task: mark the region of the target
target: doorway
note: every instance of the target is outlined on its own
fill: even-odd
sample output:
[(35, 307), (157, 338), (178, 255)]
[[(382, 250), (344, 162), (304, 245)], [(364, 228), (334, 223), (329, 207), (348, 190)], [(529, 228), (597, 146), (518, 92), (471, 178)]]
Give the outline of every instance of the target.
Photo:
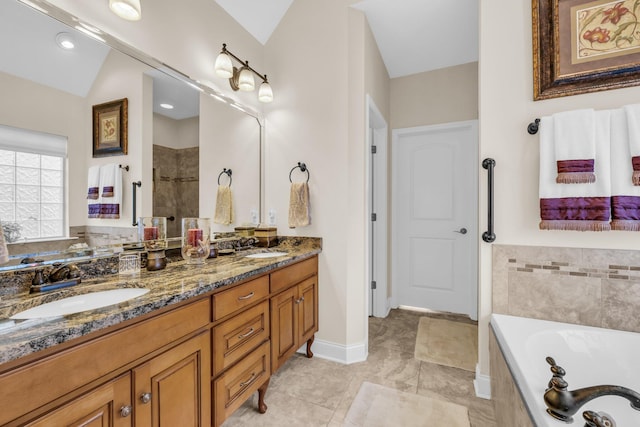
[(478, 291), (477, 270), (478, 220), (477, 216), (478, 132), (477, 120), (393, 130), (393, 187), (392, 191), (393, 221), (393, 292), (394, 306), (466, 314), (472, 319), (477, 319), (477, 299)]
[(388, 127), (384, 118), (371, 97), (367, 95), (367, 149), (369, 154), (367, 163), (368, 175), (368, 194), (367, 212), (369, 221), (368, 234), (369, 249), (368, 260), (367, 301), (369, 301), (368, 316), (386, 317), (391, 307), (389, 296), (387, 274), (388, 276), (388, 248), (387, 223), (389, 217), (387, 199), (388, 178), (387, 155)]

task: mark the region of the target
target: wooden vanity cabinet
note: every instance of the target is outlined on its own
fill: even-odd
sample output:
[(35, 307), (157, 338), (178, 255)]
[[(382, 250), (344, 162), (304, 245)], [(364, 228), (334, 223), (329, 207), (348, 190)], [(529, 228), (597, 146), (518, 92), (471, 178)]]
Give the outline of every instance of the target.
[(276, 372), (296, 350), (306, 342), (307, 346), (307, 357), (312, 357), (311, 346), (315, 334), (318, 330), (318, 303), (317, 256), (272, 273), (271, 278), (271, 290), (278, 293), (271, 297), (270, 302), (271, 326), (271, 353), (272, 373)]
[(210, 302), (207, 297), (198, 301), (166, 312), (63, 350), (52, 348), (40, 359), (0, 374), (0, 425), (15, 426), (29, 425), (40, 426), (76, 425), (143, 426), (174, 425), (199, 427), (211, 424), (211, 380), (210, 309)]
[(127, 373), (111, 381), (86, 394), (79, 397), (59, 408), (27, 424), (26, 427), (77, 426), (100, 426), (129, 427), (133, 425), (131, 401), (131, 374)]

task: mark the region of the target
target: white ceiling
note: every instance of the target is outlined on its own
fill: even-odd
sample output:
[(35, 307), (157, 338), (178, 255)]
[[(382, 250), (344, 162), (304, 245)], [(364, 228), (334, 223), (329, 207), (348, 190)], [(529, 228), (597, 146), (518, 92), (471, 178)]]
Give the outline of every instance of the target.
[[(353, 7), (364, 11), (390, 76), (394, 78), (471, 62), (478, 61), (478, 0), (363, 0), (353, 4)], [(241, 25), (261, 43), (265, 44), (294, 0), (214, 0), (222, 7)]]

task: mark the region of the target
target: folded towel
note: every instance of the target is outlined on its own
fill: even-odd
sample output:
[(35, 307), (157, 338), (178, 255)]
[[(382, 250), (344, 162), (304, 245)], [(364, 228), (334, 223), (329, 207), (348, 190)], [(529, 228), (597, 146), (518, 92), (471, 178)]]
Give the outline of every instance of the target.
[(571, 185), (558, 184), (555, 179), (556, 175), (555, 162), (555, 149), (548, 134), (554, 135), (556, 122), (553, 118), (547, 117), (542, 118), (540, 128), (540, 165), (539, 188), (541, 221), (539, 227), (544, 230), (604, 231), (610, 229), (611, 180), (610, 165), (610, 111), (597, 111), (595, 115), (595, 155), (598, 160), (595, 164), (595, 173), (599, 179), (594, 183), (583, 183)]
[(9, 259), (9, 253), (4, 236), (4, 235), (1, 223), (0, 224), (0, 264), (8, 263)]
[(87, 199), (93, 200), (97, 200), (99, 197), (100, 172), (100, 165), (94, 165), (89, 168), (88, 173), (88, 182)]
[(119, 164), (114, 163), (105, 165), (100, 168), (100, 175), (101, 197), (114, 197), (114, 193), (115, 181), (117, 179), (117, 175), (120, 170)]
[(122, 202), (122, 170), (117, 163), (104, 165), (100, 169), (100, 175), (101, 201), (99, 218), (112, 219), (120, 219), (120, 209)]
[(215, 213), (214, 216), (214, 223), (226, 225), (233, 223), (233, 197), (231, 187), (228, 185), (219, 185), (217, 189)]
[(554, 129), (554, 134), (547, 134), (548, 137), (553, 137), (557, 169), (558, 174), (555, 182), (564, 184), (585, 183), (595, 183), (594, 166), (596, 150), (595, 146), (594, 109), (585, 109), (558, 113), (553, 115)]
[(640, 186), (640, 104), (636, 104), (632, 105), (629, 105), (622, 107), (626, 116), (626, 128), (628, 131), (628, 149), (631, 157), (632, 175), (632, 181), (633, 185)]
[(611, 230), (640, 231), (640, 186), (635, 186), (630, 177), (633, 173), (630, 151), (630, 145), (631, 127), (627, 127), (629, 115), (625, 108), (611, 111), (611, 178), (612, 212)]
[(293, 228), (311, 225), (309, 190), (307, 182), (291, 183), (290, 195), (289, 214), (288, 216), (289, 228)]

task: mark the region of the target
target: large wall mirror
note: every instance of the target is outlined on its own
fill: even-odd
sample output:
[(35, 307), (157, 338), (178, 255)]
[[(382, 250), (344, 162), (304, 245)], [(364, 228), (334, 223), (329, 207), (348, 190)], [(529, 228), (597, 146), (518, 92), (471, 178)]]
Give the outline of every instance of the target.
[[(229, 183), (229, 175), (221, 172), (230, 169), (235, 221), (229, 225), (214, 225), (214, 232), (227, 232), (261, 218), (262, 198), (262, 125), (258, 114), (195, 82), (176, 70), (94, 28), (85, 28), (73, 17), (43, 1), (30, 2), (35, 8), (16, 0), (2, 0), (0, 7), (0, 125), (8, 127), (62, 136), (67, 139), (67, 154), (63, 216), (65, 236), (80, 236), (80, 241), (91, 241), (90, 247), (122, 245), (136, 240), (131, 183), (140, 180), (142, 184), (137, 195), (137, 216), (167, 216), (169, 237), (179, 236), (181, 217), (196, 216), (214, 218), (217, 185)], [(92, 106), (126, 97), (128, 101), (128, 155), (92, 158)], [(87, 219), (87, 175), (90, 166), (117, 163), (130, 168), (123, 175), (121, 214), (118, 220)], [(73, 243), (65, 240), (57, 247), (48, 242), (38, 246), (22, 237), (8, 247), (12, 260), (1, 268), (14, 268), (22, 256), (46, 253), (49, 260), (68, 257), (63, 246)], [(7, 204), (0, 207), (0, 222), (20, 224), (35, 217), (19, 209), (10, 210)], [(11, 184), (0, 172), (0, 186), (11, 187), (11, 197), (26, 197), (17, 182)], [(76, 48), (66, 51), (59, 45), (68, 36)], [(0, 205), (9, 198), (0, 196)], [(40, 5), (49, 13), (37, 10)], [(38, 197), (33, 204), (42, 203)]]

